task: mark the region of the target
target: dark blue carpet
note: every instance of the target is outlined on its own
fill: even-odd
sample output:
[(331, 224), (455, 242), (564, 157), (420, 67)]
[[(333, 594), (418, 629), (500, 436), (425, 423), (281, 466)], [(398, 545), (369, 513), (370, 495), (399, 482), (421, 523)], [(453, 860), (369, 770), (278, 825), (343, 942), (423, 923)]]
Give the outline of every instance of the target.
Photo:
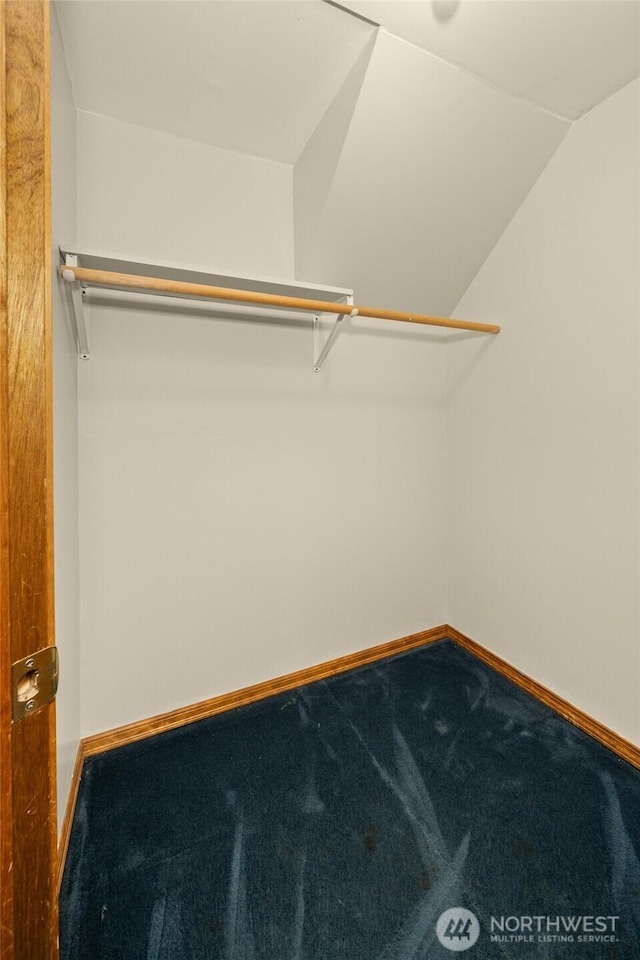
[[(447, 640), (92, 758), (85, 765), (61, 895), (61, 957), (66, 960), (447, 960), (458, 954), (470, 958), (516, 958), (634, 960), (640, 955), (640, 773), (451, 642)], [(457, 906), (472, 911), (478, 922), (454, 916), (437, 937), (436, 924), (441, 913)]]

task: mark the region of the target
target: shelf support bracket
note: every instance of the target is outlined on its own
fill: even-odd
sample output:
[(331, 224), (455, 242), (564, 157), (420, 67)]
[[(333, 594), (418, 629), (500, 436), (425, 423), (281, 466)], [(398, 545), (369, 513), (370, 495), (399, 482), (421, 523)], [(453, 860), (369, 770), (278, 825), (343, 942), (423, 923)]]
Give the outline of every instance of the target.
[[(345, 311), (345, 313), (337, 315), (330, 331), (323, 345), (322, 342), (320, 324), (321, 314), (314, 314), (314, 371), (318, 374), (337, 337), (342, 322), (347, 315), (352, 316), (357, 316), (358, 310)], [(349, 306), (353, 306), (353, 296), (344, 297), (342, 302)]]
[(90, 357), (87, 330), (88, 309), (87, 284), (76, 282), (73, 268), (79, 266), (77, 254), (65, 254), (65, 261), (63, 273), (63, 278), (67, 284), (67, 297), (74, 328), (76, 342), (80, 359), (86, 360)]

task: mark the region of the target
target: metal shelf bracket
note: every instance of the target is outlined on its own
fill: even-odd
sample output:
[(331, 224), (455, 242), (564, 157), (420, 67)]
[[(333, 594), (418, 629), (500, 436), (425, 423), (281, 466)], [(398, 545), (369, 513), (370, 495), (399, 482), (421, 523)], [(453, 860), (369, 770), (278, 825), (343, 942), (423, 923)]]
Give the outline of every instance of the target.
[(75, 328), (75, 336), (80, 359), (86, 360), (90, 357), (87, 331), (88, 311), (88, 301), (87, 284), (76, 282), (73, 268), (78, 266), (78, 255), (66, 253), (64, 257), (64, 266), (69, 269), (63, 271), (63, 277), (66, 282), (67, 296), (70, 308), (70, 312)]
[[(322, 345), (321, 324), (321, 317), (327, 314), (315, 314), (313, 330), (314, 332), (314, 371), (318, 374), (337, 337), (342, 322), (347, 315), (351, 317), (357, 316), (358, 310), (354, 309), (336, 316), (332, 314), (328, 316), (335, 317), (333, 325), (323, 344)], [(346, 306), (353, 306), (353, 295), (341, 298)]]

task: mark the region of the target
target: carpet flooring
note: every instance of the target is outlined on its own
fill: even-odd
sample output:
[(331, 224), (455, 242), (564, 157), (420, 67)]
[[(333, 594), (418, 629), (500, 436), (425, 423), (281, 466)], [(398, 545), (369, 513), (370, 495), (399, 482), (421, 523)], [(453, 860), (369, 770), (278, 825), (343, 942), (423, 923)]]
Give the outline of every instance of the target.
[(445, 640), (89, 759), (84, 768), (60, 900), (62, 960), (445, 960), (459, 954), (474, 960), (512, 959), (635, 960), (640, 957), (640, 773), (452, 642)]

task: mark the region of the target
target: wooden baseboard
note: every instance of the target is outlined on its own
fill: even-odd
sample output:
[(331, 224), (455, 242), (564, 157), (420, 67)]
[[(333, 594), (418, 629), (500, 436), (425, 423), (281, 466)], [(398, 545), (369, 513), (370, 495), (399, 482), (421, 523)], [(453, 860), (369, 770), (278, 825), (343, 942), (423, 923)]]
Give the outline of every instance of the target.
[(273, 679), (144, 720), (133, 723), (85, 738), (82, 743), (85, 757), (101, 753), (214, 715), (219, 713), (255, 702), (325, 678), (330, 677), (447, 637), (446, 624), (329, 661)]
[(85, 738), (79, 745), (58, 848), (59, 856), (58, 886), (61, 883), (84, 761), (88, 757), (245, 705), (285, 692), (300, 686), (348, 671), (445, 638), (450, 639), (596, 740), (636, 768), (640, 769), (640, 748), (608, 728), (511, 665), (450, 625), (443, 625), (335, 659), (227, 694)]
[(490, 651), (452, 626), (445, 624), (405, 637), (226, 694), (85, 738), (80, 745), (83, 759), (199, 720), (285, 692), (290, 690), (445, 638), (449, 638), (528, 693), (544, 703), (564, 718), (640, 770), (640, 747), (627, 740)]
[(67, 853), (75, 811), (85, 756), (82, 740), (80, 741), (77, 752), (71, 779), (64, 817), (58, 841), (58, 862), (57, 891), (59, 897)]
[(627, 740), (567, 701), (514, 667), (506, 661), (449, 625), (447, 625), (447, 636), (462, 647), (512, 682), (542, 702), (568, 721), (599, 742), (636, 768), (640, 769), (640, 747)]
[(241, 706), (246, 705), (331, 676), (443, 639), (447, 636), (447, 626), (436, 627), (307, 668), (227, 694), (85, 738), (79, 744), (58, 845), (58, 894), (61, 885), (84, 762), (86, 758), (190, 723)]

